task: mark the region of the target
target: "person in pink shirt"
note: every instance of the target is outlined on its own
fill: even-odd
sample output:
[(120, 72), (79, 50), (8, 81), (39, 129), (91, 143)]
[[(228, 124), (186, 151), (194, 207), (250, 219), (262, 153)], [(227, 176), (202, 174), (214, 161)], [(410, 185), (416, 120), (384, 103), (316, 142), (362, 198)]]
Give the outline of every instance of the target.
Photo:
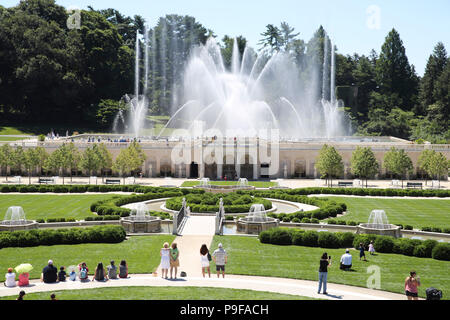
[(29, 273), (22, 273), (19, 275), (19, 279), (17, 283), (18, 286), (28, 286), (29, 284)]
[(418, 277), (415, 271), (411, 271), (409, 276), (405, 279), (405, 293), (409, 301), (410, 300), (418, 300), (418, 286), (420, 286), (420, 277)]

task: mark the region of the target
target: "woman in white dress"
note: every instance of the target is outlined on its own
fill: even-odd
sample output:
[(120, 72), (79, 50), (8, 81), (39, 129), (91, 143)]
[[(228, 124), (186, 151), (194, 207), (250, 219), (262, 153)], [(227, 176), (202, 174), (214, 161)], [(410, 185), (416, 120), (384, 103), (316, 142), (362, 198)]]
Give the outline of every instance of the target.
[(166, 242), (163, 247), (160, 251), (161, 260), (162, 278), (168, 279), (168, 271), (170, 267), (170, 251), (169, 244)]
[(203, 244), (200, 250), (201, 264), (202, 270), (202, 274), (204, 278), (205, 276), (205, 270), (209, 271), (208, 272), (209, 277), (211, 277), (210, 270), (210, 262), (209, 262), (211, 258), (210, 257), (209, 251), (206, 245), (207, 244)]

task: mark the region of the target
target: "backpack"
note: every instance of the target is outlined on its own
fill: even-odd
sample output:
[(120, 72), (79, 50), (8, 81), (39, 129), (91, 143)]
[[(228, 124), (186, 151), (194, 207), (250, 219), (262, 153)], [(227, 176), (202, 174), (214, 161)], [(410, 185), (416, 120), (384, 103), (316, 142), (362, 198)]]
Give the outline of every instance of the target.
[(426, 291), (427, 300), (440, 300), (442, 297), (442, 291), (437, 289), (433, 287), (429, 287), (431, 288), (427, 288)]
[(82, 268), (80, 272), (80, 279), (86, 279), (87, 277), (87, 272), (86, 268)]

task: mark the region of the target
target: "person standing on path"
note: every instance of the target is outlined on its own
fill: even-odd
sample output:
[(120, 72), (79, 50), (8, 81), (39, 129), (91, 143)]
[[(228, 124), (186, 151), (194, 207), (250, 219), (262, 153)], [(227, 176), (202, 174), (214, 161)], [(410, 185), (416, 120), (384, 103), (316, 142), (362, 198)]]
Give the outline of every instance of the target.
[(169, 245), (166, 241), (160, 251), (161, 260), (162, 278), (168, 279), (168, 270), (170, 267), (170, 250)]
[(177, 247), (177, 244), (174, 242), (171, 247), (170, 252), (170, 279), (172, 279), (173, 269), (175, 269), (175, 274), (174, 278), (177, 279), (177, 269), (179, 266), (179, 251)]
[(201, 261), (202, 273), (203, 277), (205, 277), (205, 270), (209, 271), (208, 272), (209, 278), (211, 277), (210, 268), (210, 262), (212, 258), (206, 245), (207, 244), (203, 244), (201, 247), (200, 252)]
[(222, 243), (218, 243), (218, 249), (216, 249), (213, 253), (212, 257), (216, 265), (217, 276), (219, 279), (220, 275), (220, 271), (222, 271), (222, 275), (224, 279), (225, 275), (225, 265), (227, 262), (227, 254), (223, 247)]
[(418, 286), (420, 286), (420, 277), (418, 277), (415, 271), (411, 271), (409, 276), (405, 279), (405, 293), (407, 297), (408, 300), (418, 300)]
[(331, 257), (328, 257), (327, 253), (325, 251), (322, 256), (320, 260), (319, 271), (319, 280), (318, 293), (319, 295), (323, 284), (323, 294), (328, 294), (327, 291), (327, 275), (328, 269), (331, 265)]

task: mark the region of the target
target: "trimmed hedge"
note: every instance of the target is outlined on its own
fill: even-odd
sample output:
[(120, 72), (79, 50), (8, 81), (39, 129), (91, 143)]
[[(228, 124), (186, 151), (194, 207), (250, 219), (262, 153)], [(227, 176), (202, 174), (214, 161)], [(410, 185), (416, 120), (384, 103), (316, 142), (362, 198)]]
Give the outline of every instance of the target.
[(75, 244), (88, 243), (119, 243), (125, 240), (126, 236), (126, 233), (122, 226), (116, 226), (107, 225), (84, 228), (50, 229), (38, 229), (26, 231), (0, 232), (0, 248), (13, 247), (30, 247), (44, 245)]
[(350, 232), (320, 232), (309, 230), (307, 231), (299, 229), (277, 228), (273, 228), (259, 233), (259, 238), (261, 243), (303, 246), (329, 248), (348, 248), (353, 247), (357, 249), (360, 243), (367, 249), (370, 242), (374, 240), (374, 247), (377, 252), (384, 253), (393, 253), (419, 257), (429, 258), (450, 261), (450, 243), (439, 243), (434, 240), (426, 240), (424, 241), (415, 239), (401, 238), (396, 239), (388, 236), (381, 236), (369, 234), (363, 234), (357, 235)]
[(74, 193), (97, 192), (125, 192), (148, 193), (158, 193), (176, 190), (181, 190), (182, 193), (187, 194), (189, 193), (194, 194), (201, 194), (205, 192), (203, 189), (181, 189), (162, 187), (155, 187), (135, 185), (72, 185), (69, 184), (65, 185), (0, 185), (0, 192), (3, 193), (17, 192), (26, 193), (45, 193), (49, 192), (60, 193)]

